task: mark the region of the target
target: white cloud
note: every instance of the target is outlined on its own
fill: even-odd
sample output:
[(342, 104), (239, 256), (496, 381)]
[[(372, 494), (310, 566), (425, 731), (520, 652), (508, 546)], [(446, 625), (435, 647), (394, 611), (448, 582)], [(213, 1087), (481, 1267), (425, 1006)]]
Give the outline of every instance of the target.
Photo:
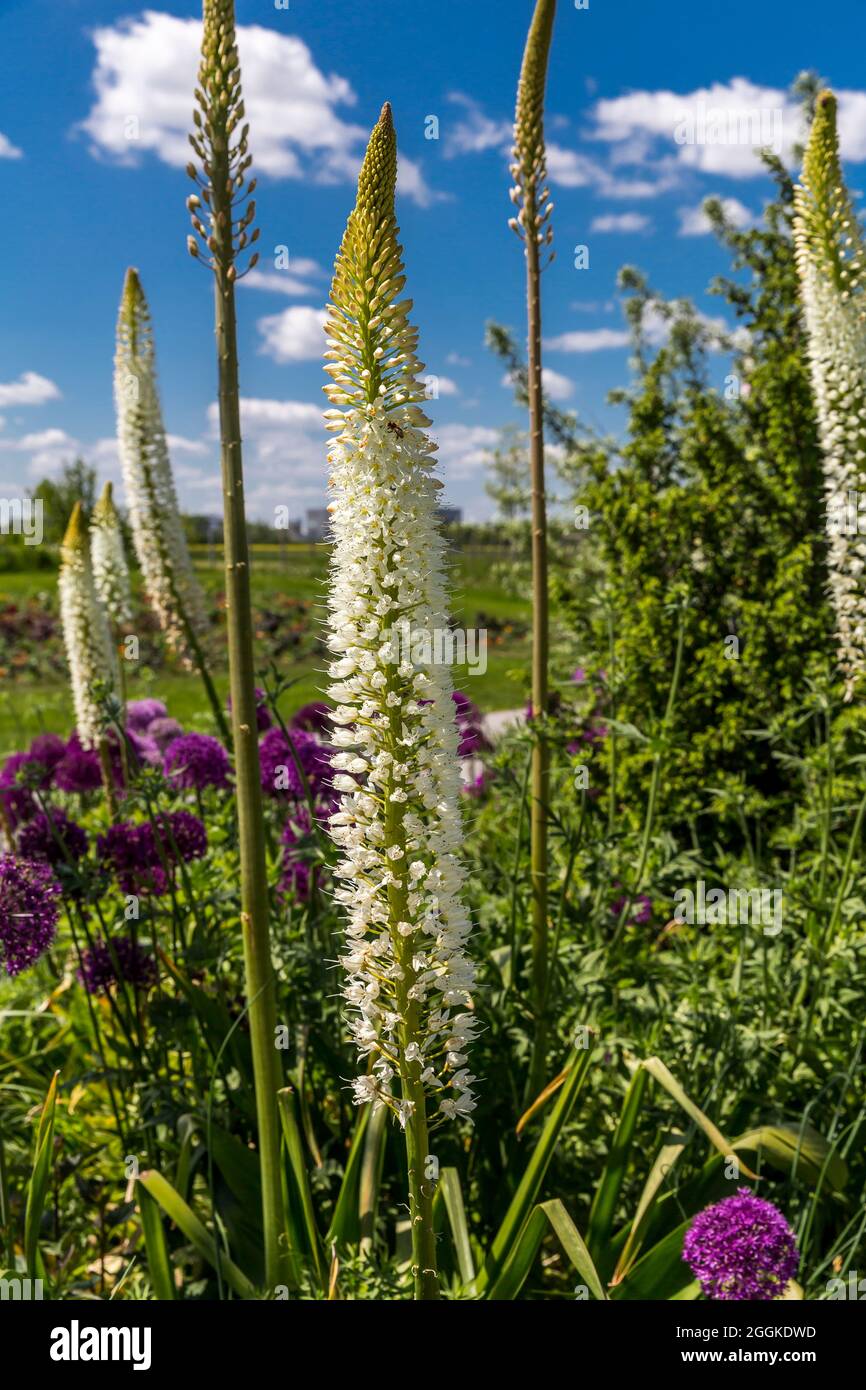
[[(696, 236), (708, 234), (712, 231), (712, 226), (704, 210), (703, 202), (694, 207), (684, 207), (677, 210), (680, 223), (679, 236)], [(744, 228), (750, 225), (754, 220), (748, 208), (738, 199), (732, 197), (719, 199), (727, 219), (735, 228)]]
[(10, 141), (6, 135), (0, 132), (0, 159), (17, 159), (23, 157), (23, 152)]
[(326, 321), (326, 310), (301, 305), (288, 308), (275, 315), (266, 316), (259, 320), (257, 325), (263, 337), (261, 352), (281, 363), (311, 360), (322, 357), (325, 350), (324, 326)]
[(572, 396), (574, 389), (573, 382), (561, 374), (548, 367), (543, 367), (542, 372), (543, 389), (553, 402), (565, 401)]
[(650, 220), (645, 214), (633, 213), (609, 214), (594, 217), (590, 228), (591, 232), (610, 233), (632, 233), (645, 231), (651, 226)]
[(654, 197), (674, 186), (677, 178), (670, 164), (662, 161), (655, 167), (652, 178), (631, 176), (626, 177), (614, 172), (598, 161), (582, 153), (562, 147), (554, 143), (547, 146), (547, 164), (550, 181), (566, 188), (592, 187), (600, 196), (616, 199), (644, 199)]
[(194, 440), (174, 434), (166, 434), (166, 440), (171, 453), (188, 453), (201, 455), (208, 452), (205, 444), (200, 440)]
[(459, 388), (454, 380), (447, 376), (431, 374), (435, 382), (439, 397), (454, 397), (460, 394)]
[[(201, 22), (149, 10), (136, 18), (126, 18), (93, 31), (97, 63), (92, 77), (97, 99), (82, 125), (94, 152), (130, 166), (147, 151), (175, 167), (184, 167), (191, 157), (188, 142), (201, 35)], [(276, 178), (307, 178), (323, 184), (355, 179), (372, 120), (359, 125), (346, 121), (339, 111), (357, 104), (350, 82), (336, 74), (324, 74), (317, 66), (308, 47), (300, 38), (258, 25), (240, 25), (237, 31), (244, 95), (256, 168)], [(406, 194), (425, 206), (436, 196), (427, 188), (417, 167), (408, 162), (401, 185)]]
[(471, 426), (457, 423), (445, 425), (432, 432), (439, 445), (439, 456), (445, 478), (458, 478), (482, 472), (486, 464), (488, 452), (498, 443), (499, 433), (496, 429), (480, 426)]
[[(549, 367), (543, 367), (542, 372), (543, 387), (546, 394), (552, 401), (561, 402), (567, 399), (573, 394), (574, 386), (571, 380)], [(501, 379), (501, 386), (511, 389), (514, 383), (512, 373), (506, 373)]]
[(471, 360), (455, 351), (448, 353), (445, 360), (448, 365), (460, 367), (471, 367)]
[(626, 347), (631, 342), (628, 331), (603, 328), (589, 330), (573, 330), (546, 340), (545, 345), (549, 350), (570, 353), (590, 353), (601, 350)]
[[(412, 199), (419, 207), (427, 208), (435, 203), (450, 200), (450, 195), (431, 189), (425, 181), (421, 167), (416, 161), (402, 154), (398, 161), (396, 190), (398, 195), (404, 195)], [(352, 173), (357, 175), (357, 166)]]
[(246, 274), (240, 282), (243, 286), (292, 297), (298, 297), (309, 295), (315, 291), (310, 281), (320, 281), (324, 276), (324, 272), (315, 260), (303, 258), (291, 259), (288, 269), (282, 270), (253, 269)]
[(32, 371), (23, 372), (17, 381), (0, 385), (0, 406), (39, 405), (51, 400), (59, 399), (61, 395), (59, 388), (50, 380)]
[(466, 94), (454, 92), (448, 99), (465, 110), (465, 116), (454, 125), (447, 127), (444, 144), (444, 152), (447, 159), (462, 154), (483, 152), (492, 149), (510, 150), (513, 137), (513, 126), (509, 120), (497, 120), (487, 116), (479, 104)]

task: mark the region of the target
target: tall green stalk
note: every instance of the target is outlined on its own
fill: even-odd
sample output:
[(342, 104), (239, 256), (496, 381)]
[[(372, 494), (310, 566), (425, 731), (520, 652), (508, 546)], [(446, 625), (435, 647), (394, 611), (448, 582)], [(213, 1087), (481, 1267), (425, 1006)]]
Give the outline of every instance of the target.
[(213, 269), (215, 290), (215, 331), (217, 344), (229, 664), (240, 849), (242, 926), (257, 1110), (265, 1250), (265, 1280), (270, 1292), (281, 1280), (285, 1262), (281, 1247), (285, 1218), (277, 1094), (281, 1081), (275, 1042), (276, 1004), (269, 935), (269, 906), (257, 728), (249, 563), (244, 501), (234, 289), (237, 257), (259, 234), (247, 232), (254, 218), (253, 182), (246, 186), (245, 174), (253, 160), (247, 152), (248, 125), (231, 141), (244, 115), (236, 41), (233, 0), (204, 0), (204, 28), (195, 120), (197, 133), (189, 138), (205, 174), (200, 181), (192, 164), (188, 171), (202, 191), (188, 200), (194, 227), (209, 254), (205, 258), (193, 236), (189, 238), (189, 250)]
[(557, 0), (537, 0), (526, 44), (518, 87), (515, 125), (512, 199), (521, 209), (510, 224), (525, 243), (527, 287), (529, 440), (533, 617), (531, 710), (537, 725), (532, 758), (530, 832), (532, 946), (531, 993), (536, 1029), (528, 1090), (537, 1091), (544, 1077), (547, 1033), (546, 1007), (549, 961), (548, 880), (548, 820), (550, 756), (544, 721), (548, 712), (549, 617), (546, 497), (544, 459), (540, 276), (542, 250), (553, 240), (549, 219), (552, 206), (546, 186), (546, 158), (543, 123), (546, 74)]

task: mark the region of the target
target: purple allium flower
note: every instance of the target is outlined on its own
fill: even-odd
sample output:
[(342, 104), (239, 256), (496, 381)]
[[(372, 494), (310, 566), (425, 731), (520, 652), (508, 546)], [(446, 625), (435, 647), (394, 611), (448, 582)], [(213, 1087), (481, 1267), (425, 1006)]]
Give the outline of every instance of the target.
[(480, 722), (481, 716), (478, 706), (466, 696), (463, 692), (455, 690), (452, 694), (452, 700), (456, 708), (455, 718), (459, 721), (475, 723)]
[(230, 763), (225, 747), (215, 737), (201, 733), (191, 732), (174, 739), (165, 750), (163, 768), (166, 776), (176, 787), (202, 789), (212, 786), (222, 789), (227, 788)]
[(281, 898), (300, 903), (307, 903), (310, 898), (313, 884), (318, 876), (318, 869), (312, 867), (303, 860), (295, 858), (286, 860), (278, 885), (278, 893)]
[(128, 732), (143, 733), (147, 732), (150, 724), (157, 719), (167, 717), (167, 708), (162, 701), (152, 698), (146, 698), (140, 700), (129, 702), (126, 707), (126, 727)]
[(288, 795), (302, 799), (305, 794), (302, 780), (299, 774), (298, 763), (302, 768), (311, 792), (314, 796), (324, 789), (331, 774), (331, 767), (327, 750), (314, 735), (301, 729), (293, 729), (288, 739), (278, 726), (266, 732), (259, 744), (261, 783), (263, 791), (272, 796)]
[(608, 734), (608, 727), (602, 724), (592, 724), (585, 729), (582, 735), (583, 741), (593, 744), (600, 742), (606, 738)]
[(111, 866), (123, 892), (130, 894), (151, 894), (159, 896), (167, 891), (168, 881), (157, 850), (152, 828), (149, 822), (138, 824), (120, 821), (112, 825), (106, 833), (98, 837), (98, 851), (100, 859)]
[[(165, 857), (170, 861), (175, 858), (175, 845), (177, 853), (184, 862), (203, 857), (207, 852), (208, 845), (207, 832), (204, 824), (197, 816), (185, 810), (181, 810), (158, 816), (159, 836)], [(154, 841), (154, 852), (158, 851)], [(152, 830), (149, 824), (146, 828)]]
[(110, 948), (107, 942), (99, 941), (95, 942), (92, 949), (82, 952), (82, 967), (77, 974), (89, 994), (102, 991), (121, 980), (138, 989), (146, 990), (156, 983), (158, 975), (155, 961), (130, 937), (120, 935), (112, 938)]
[(479, 774), (472, 778), (468, 781), (463, 783), (462, 790), (463, 794), (475, 798), (479, 798), (485, 795), (494, 776), (493, 772), (483, 767)]
[(298, 709), (289, 721), (290, 727), (295, 728), (322, 735), (327, 735), (332, 728), (331, 718), (333, 711), (331, 706), (321, 701), (315, 701), (304, 705)]
[(69, 739), (63, 759), (55, 766), (54, 777), (54, 784), (60, 790), (73, 793), (84, 793), (96, 790), (103, 784), (99, 754), (94, 750), (84, 749), (75, 734)]
[[(638, 894), (631, 901), (631, 915), (630, 920), (632, 924), (646, 924), (652, 917), (652, 899), (645, 894)], [(611, 906), (611, 915), (618, 916), (629, 901), (625, 894), (616, 898)], [(617, 887), (622, 886), (616, 882)]]
[[(266, 692), (257, 686), (254, 691), (256, 707), (257, 728), (260, 734), (270, 728), (273, 722), (267, 703)], [(227, 699), (227, 707), (231, 712), (232, 706), (231, 694)]]
[(577, 667), (573, 672), (571, 676), (571, 681), (576, 684), (582, 684), (586, 679), (586, 670), (582, 667)]
[(52, 773), (65, 754), (67, 746), (65, 740), (58, 735), (51, 733), (45, 733), (36, 736), (31, 743), (28, 756), (30, 762), (39, 764), (46, 769), (46, 773)]
[(132, 755), (131, 761), (133, 765), (146, 764), (153, 766), (162, 766), (162, 751), (149, 733), (143, 735), (127, 730), (126, 736)]
[(455, 721), (459, 734), (458, 757), (467, 758), (490, 749), (491, 745), (481, 728), (481, 713), (477, 706), (466, 695), (459, 691), (454, 691), (451, 696), (455, 706)]
[(176, 719), (169, 717), (161, 717), (152, 721), (147, 730), (147, 738), (153, 742), (162, 754), (173, 740), (183, 735), (183, 729), (181, 725)]
[(0, 792), (6, 817), (13, 828), (32, 817), (37, 809), (37, 803), (30, 788), (19, 783), (19, 774), (26, 775), (26, 769), (31, 767), (28, 753), (16, 753), (7, 758), (0, 773)]
[(18, 851), (23, 858), (33, 860), (44, 860), (53, 865), (66, 863), (68, 859), (77, 860), (87, 852), (88, 841), (86, 833), (82, 827), (68, 817), (64, 811), (58, 808), (52, 810), (50, 815), (41, 811), (22, 827), (18, 835)]
[(62, 892), (49, 864), (0, 854), (0, 956), (7, 975), (14, 976), (34, 963), (49, 947), (54, 937), (58, 913), (57, 900)]
[(683, 1258), (700, 1284), (703, 1294), (712, 1300), (770, 1301), (781, 1295), (800, 1266), (794, 1233), (780, 1211), (771, 1203), (754, 1195), (748, 1188), (741, 1188), (736, 1194), (706, 1208), (693, 1219), (686, 1233), (683, 1249)]

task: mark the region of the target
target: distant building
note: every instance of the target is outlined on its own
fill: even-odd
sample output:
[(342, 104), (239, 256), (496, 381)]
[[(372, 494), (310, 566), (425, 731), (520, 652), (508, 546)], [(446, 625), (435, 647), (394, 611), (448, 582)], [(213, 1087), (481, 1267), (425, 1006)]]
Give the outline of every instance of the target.
[(436, 510), (437, 519), (444, 525), (459, 525), (462, 521), (462, 509), (457, 507), (444, 505), (438, 507)]
[(306, 516), (306, 528), (305, 539), (315, 541), (320, 541), (328, 537), (330, 530), (330, 515), (327, 508), (307, 509)]

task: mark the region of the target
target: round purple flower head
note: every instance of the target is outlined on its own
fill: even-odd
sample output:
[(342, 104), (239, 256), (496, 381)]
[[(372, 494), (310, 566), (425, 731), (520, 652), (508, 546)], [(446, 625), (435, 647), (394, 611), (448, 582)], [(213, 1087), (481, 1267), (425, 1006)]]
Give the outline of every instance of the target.
[[(267, 705), (267, 697), (265, 691), (260, 688), (256, 687), (254, 691), (256, 706), (256, 714), (257, 728), (260, 734), (270, 728), (273, 721)], [(227, 700), (227, 709), (232, 710), (231, 694)]]
[(169, 717), (156, 718), (147, 728), (147, 739), (153, 742), (159, 750), (163, 755), (169, 744), (177, 738), (183, 735), (183, 727), (176, 719)]
[(332, 725), (331, 718), (333, 711), (331, 706), (321, 701), (313, 701), (299, 708), (289, 721), (291, 727), (322, 735), (329, 735)]
[(287, 793), (291, 796), (302, 798), (305, 794), (298, 766), (302, 768), (311, 792), (315, 795), (325, 787), (332, 771), (327, 751), (314, 735), (295, 728), (288, 739), (278, 726), (267, 731), (259, 744), (261, 783), (262, 789), (267, 795), (278, 796)]
[(114, 936), (110, 946), (104, 941), (94, 941), (93, 949), (82, 952), (82, 967), (77, 974), (89, 994), (104, 990), (121, 980), (138, 989), (146, 990), (156, 983), (158, 971), (155, 962), (141, 947), (128, 936)]
[(0, 962), (9, 976), (14, 976), (37, 961), (50, 945), (54, 937), (58, 913), (57, 900), (62, 892), (49, 864), (15, 858), (11, 855), (0, 855)]
[(174, 739), (166, 748), (163, 761), (163, 770), (169, 781), (179, 788), (203, 789), (210, 786), (223, 789), (227, 787), (230, 764), (228, 755), (222, 744), (213, 736), (192, 732)]
[[(202, 821), (192, 813), (184, 810), (180, 810), (159, 816), (159, 836), (165, 857), (172, 862), (178, 855), (185, 863), (206, 855), (208, 843), (206, 828)], [(154, 853), (159, 853), (154, 841)], [(146, 829), (152, 829), (148, 823)]]
[(706, 1208), (693, 1219), (686, 1233), (682, 1257), (700, 1284), (703, 1294), (711, 1300), (771, 1301), (781, 1295), (798, 1270), (799, 1258), (794, 1234), (781, 1212), (771, 1203), (754, 1195), (746, 1188), (741, 1188), (736, 1194)]
[(25, 859), (46, 861), (52, 865), (63, 864), (70, 860), (77, 860), (87, 852), (88, 841), (86, 833), (82, 827), (68, 817), (64, 811), (58, 808), (52, 810), (50, 816), (42, 811), (20, 829), (18, 836), (18, 853)]
[(99, 754), (94, 750), (87, 750), (82, 747), (77, 734), (73, 734), (67, 745), (64, 756), (56, 766), (54, 774), (54, 784), (60, 790), (73, 793), (84, 793), (99, 789), (102, 784), (102, 775)]
[(0, 773), (0, 792), (6, 817), (14, 828), (34, 815), (37, 809), (37, 803), (31, 790), (19, 780), (19, 773), (23, 779), (30, 766), (29, 754), (23, 753), (16, 753), (7, 758)]
[(157, 850), (150, 822), (139, 823), (121, 821), (112, 825), (105, 834), (98, 837), (98, 851), (100, 859), (112, 867), (122, 891), (129, 894), (164, 894), (168, 888), (168, 880)]
[(36, 736), (31, 743), (28, 756), (30, 762), (39, 764), (46, 769), (46, 773), (51, 774), (66, 753), (66, 741), (58, 735), (51, 733), (45, 733)]
[(156, 699), (146, 698), (136, 701), (128, 702), (126, 709), (126, 725), (127, 731), (142, 734), (148, 731), (149, 726), (154, 720), (167, 717), (167, 709), (164, 703)]

